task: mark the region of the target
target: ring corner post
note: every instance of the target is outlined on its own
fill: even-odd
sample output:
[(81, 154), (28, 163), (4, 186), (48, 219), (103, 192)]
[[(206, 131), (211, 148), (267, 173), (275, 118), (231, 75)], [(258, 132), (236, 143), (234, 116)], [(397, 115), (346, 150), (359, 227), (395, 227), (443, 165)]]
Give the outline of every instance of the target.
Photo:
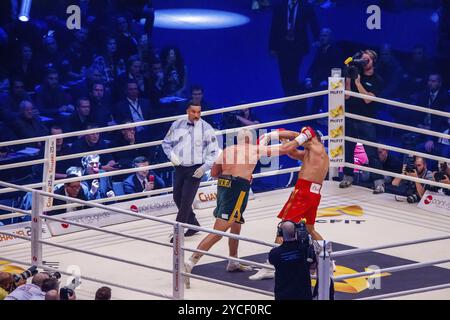
[(42, 209), (43, 205), (42, 198), (37, 192), (32, 192), (32, 207), (31, 214), (32, 212), (31, 231), (31, 265), (42, 265), (42, 252), (43, 254), (42, 245), (42, 221), (41, 217)]
[(184, 270), (184, 227), (179, 223), (173, 224), (173, 298), (177, 300), (184, 300), (184, 277), (185, 277), (182, 273)]
[(344, 166), (345, 162), (345, 78), (341, 76), (342, 70), (334, 67), (331, 72), (331, 76), (328, 80), (328, 103), (329, 107), (328, 124), (328, 154), (330, 159), (329, 180), (332, 181), (338, 174), (338, 168)]

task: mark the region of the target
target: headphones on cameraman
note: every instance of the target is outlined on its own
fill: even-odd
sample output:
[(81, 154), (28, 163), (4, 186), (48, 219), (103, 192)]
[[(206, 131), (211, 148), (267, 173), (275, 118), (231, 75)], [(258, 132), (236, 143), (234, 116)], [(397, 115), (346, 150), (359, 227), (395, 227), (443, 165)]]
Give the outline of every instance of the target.
[(296, 241), (297, 239), (297, 227), (295, 223), (291, 221), (287, 220), (286, 221), (282, 221), (278, 224), (277, 229), (277, 236), (281, 236), (283, 237), (283, 241)]

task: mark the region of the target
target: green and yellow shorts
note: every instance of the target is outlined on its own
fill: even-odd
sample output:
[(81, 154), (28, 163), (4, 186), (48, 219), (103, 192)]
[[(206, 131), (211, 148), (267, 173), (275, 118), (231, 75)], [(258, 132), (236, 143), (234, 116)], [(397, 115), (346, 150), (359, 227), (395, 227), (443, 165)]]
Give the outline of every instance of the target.
[(229, 176), (220, 176), (218, 180), (217, 201), (217, 206), (214, 212), (214, 217), (231, 222), (235, 222), (241, 224), (245, 223), (243, 216), (243, 214), (246, 208), (248, 200), (250, 187), (250, 182), (244, 178)]

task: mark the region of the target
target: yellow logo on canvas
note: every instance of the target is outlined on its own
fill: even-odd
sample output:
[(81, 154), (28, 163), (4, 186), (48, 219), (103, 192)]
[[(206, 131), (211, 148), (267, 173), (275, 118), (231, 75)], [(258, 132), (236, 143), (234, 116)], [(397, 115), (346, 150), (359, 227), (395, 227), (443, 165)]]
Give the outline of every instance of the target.
[(331, 117), (336, 118), (340, 116), (343, 116), (344, 114), (344, 109), (342, 105), (338, 106), (337, 108), (333, 109), (330, 110)]
[(317, 215), (317, 217), (331, 217), (338, 216), (346, 214), (346, 215), (355, 216), (362, 216), (363, 214), (363, 208), (357, 205), (351, 205), (349, 206), (338, 206), (322, 208), (319, 208)]
[(331, 86), (333, 90), (339, 89), (339, 88), (343, 87), (343, 80), (341, 80), (334, 82), (335, 81), (331, 81)]
[[(374, 274), (369, 276), (363, 276), (355, 278), (348, 279), (344, 279), (343, 282), (334, 282), (334, 288), (336, 292), (348, 293), (355, 294), (359, 293), (370, 288), (370, 284), (369, 280), (371, 279), (383, 277), (392, 275), (389, 273), (382, 273), (378, 274)], [(355, 274), (359, 273), (359, 272), (350, 268), (336, 265), (336, 271), (332, 274), (336, 277), (346, 275)], [(316, 279), (311, 280), (313, 287), (316, 283)], [(372, 271), (368, 268), (364, 268), (364, 272)]]
[(22, 268), (11, 264), (9, 261), (0, 260), (0, 272), (5, 272), (15, 274), (19, 274), (21, 273), (26, 270)]

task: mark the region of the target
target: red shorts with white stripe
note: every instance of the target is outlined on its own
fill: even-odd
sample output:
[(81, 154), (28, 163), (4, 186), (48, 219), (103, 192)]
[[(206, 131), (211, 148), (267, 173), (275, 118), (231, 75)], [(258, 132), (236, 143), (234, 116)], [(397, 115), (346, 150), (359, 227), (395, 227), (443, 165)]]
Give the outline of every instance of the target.
[(291, 193), (290, 197), (277, 217), (284, 221), (288, 220), (296, 223), (300, 223), (302, 219), (306, 219), (306, 225), (314, 225), (316, 220), (317, 210), (320, 203), (322, 185), (305, 180), (299, 179), (297, 182), (293, 192)]

